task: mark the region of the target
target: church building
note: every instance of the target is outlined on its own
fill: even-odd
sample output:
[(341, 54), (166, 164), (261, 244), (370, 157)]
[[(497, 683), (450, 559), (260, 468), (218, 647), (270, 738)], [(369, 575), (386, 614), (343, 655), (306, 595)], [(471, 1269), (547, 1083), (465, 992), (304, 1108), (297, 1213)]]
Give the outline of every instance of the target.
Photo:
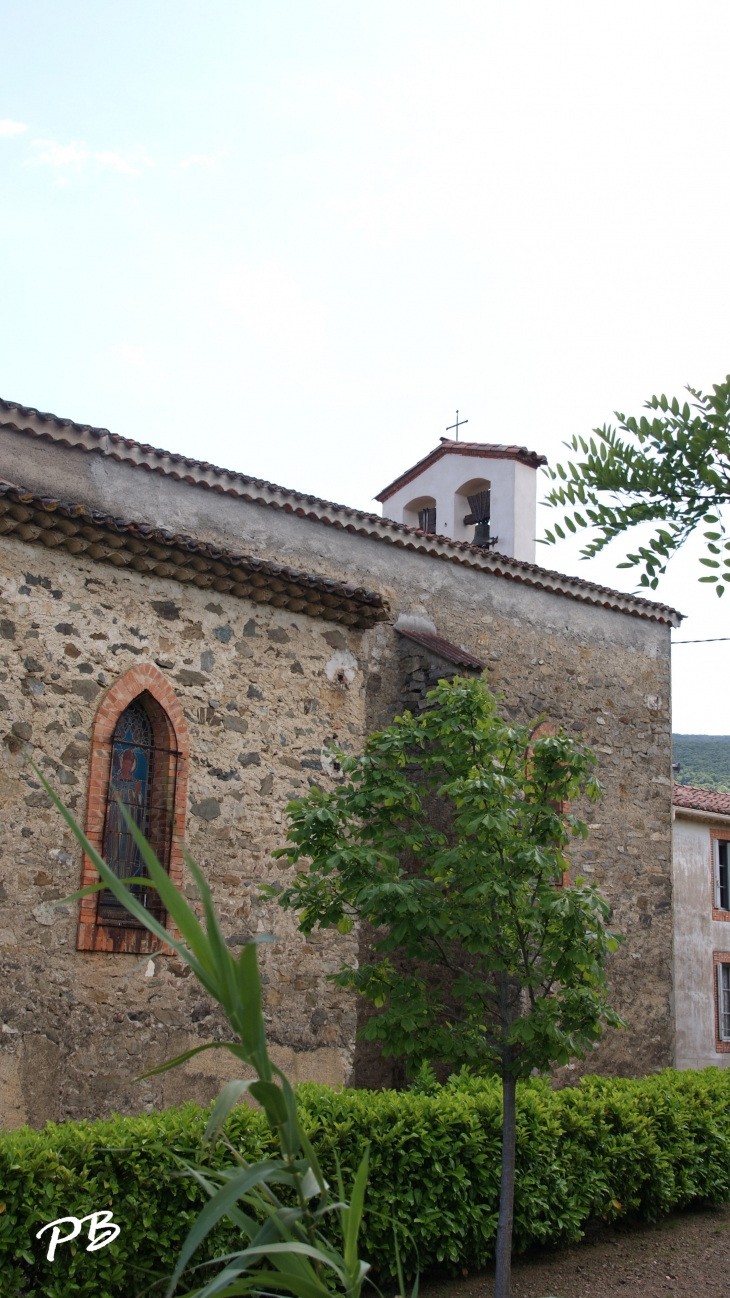
[(536, 474), (545, 458), (523, 447), (446, 440), (379, 494), (383, 516), (350, 508), (18, 405), (0, 400), (0, 1122), (6, 1126), (154, 1109), (191, 1099), (207, 1104), (239, 1066), (226, 1052), (210, 1052), (159, 1078), (133, 1084), (137, 1075), (183, 1050), (224, 1036), (226, 1025), (179, 960), (164, 953), (106, 891), (63, 906), (53, 905), (95, 877), (28, 764), (39, 766), (120, 876), (134, 875), (139, 864), (115, 809), (120, 794), (187, 898), (197, 898), (179, 848), (183, 839), (210, 882), (229, 947), (236, 951), (253, 932), (271, 932), (276, 940), (260, 949), (266, 1016), (274, 1058), (295, 1079), (359, 1085), (392, 1085), (394, 1066), (356, 1043), (358, 1000), (326, 980), (344, 961), (358, 961), (358, 935), (316, 931), (305, 941), (293, 917), (259, 897), (261, 883), (287, 884), (287, 866), (270, 855), (286, 838), (286, 803), (313, 783), (330, 789), (339, 776), (327, 746), (358, 750), (367, 734), (404, 709), (421, 707), (431, 682), (456, 673), (484, 673), (506, 716), (563, 727), (596, 749), (605, 797), (591, 812), (591, 837), (574, 851), (575, 871), (594, 879), (612, 904), (613, 926), (627, 937), (610, 966), (611, 998), (630, 1028), (608, 1033), (588, 1065), (560, 1070), (563, 1082), (589, 1070), (634, 1077), (673, 1061), (671, 837), (670, 633), (680, 616), (664, 605), (544, 569), (535, 563)]

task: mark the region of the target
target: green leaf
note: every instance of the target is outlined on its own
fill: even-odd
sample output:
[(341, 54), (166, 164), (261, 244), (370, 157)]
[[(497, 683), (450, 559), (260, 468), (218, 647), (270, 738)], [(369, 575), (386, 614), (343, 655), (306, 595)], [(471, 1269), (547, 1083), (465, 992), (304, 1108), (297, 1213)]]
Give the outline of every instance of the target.
[(138, 1076), (134, 1080), (139, 1081), (149, 1077), (162, 1074), (204, 1051), (212, 1049), (226, 1049), (240, 1059), (242, 1054), (241, 1047), (234, 1043), (216, 1041), (207, 1043), (189, 1050)]
[(233, 1109), (240, 1100), (241, 1096), (251, 1087), (251, 1081), (233, 1080), (224, 1085), (216, 1100), (203, 1136), (202, 1143), (203, 1149), (216, 1137)]
[(350, 1208), (341, 1210), (344, 1223), (344, 1255), (345, 1265), (349, 1274), (354, 1277), (358, 1266), (358, 1240), (363, 1211), (368, 1176), (369, 1154), (369, 1144), (365, 1150), (357, 1172), (350, 1200)]
[(280, 1163), (275, 1160), (264, 1160), (234, 1174), (216, 1193), (203, 1208), (190, 1230), (181, 1250), (176, 1267), (166, 1292), (166, 1298), (171, 1298), (179, 1279), (196, 1250), (212, 1229), (242, 1197), (259, 1184), (263, 1184), (280, 1171)]

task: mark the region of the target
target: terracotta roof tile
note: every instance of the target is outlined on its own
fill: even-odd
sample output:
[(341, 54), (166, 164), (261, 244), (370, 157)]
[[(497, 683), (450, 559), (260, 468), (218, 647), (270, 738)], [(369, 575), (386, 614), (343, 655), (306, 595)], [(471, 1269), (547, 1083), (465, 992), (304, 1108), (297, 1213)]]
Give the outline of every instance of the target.
[(0, 536), (9, 536), (25, 542), (84, 556), (97, 562), (194, 585), (200, 589), (227, 594), (364, 629), (388, 618), (388, 604), (381, 593), (203, 542), (145, 523), (115, 518), (79, 504), (59, 501), (47, 495), (41, 496), (0, 479)]
[(458, 454), (462, 456), (489, 459), (513, 459), (535, 469), (547, 463), (547, 458), (522, 446), (507, 444), (476, 443), (440, 438), (441, 445), (430, 452), (409, 469), (405, 471), (374, 498), (384, 503), (403, 486), (416, 478), (427, 468), (448, 454)]
[(730, 816), (730, 794), (717, 791), (682, 785), (676, 783), (673, 788), (672, 800), (675, 807), (711, 812)]
[(486, 663), (438, 635), (425, 632), (404, 630), (397, 627), (399, 634), (432, 651), (446, 660), (463, 667), (482, 670), (486, 667)]
[(423, 531), (383, 517), (289, 489), (250, 476), (124, 438), (105, 429), (77, 423), (0, 399), (0, 427), (109, 457), (126, 464), (260, 505), (266, 506), (373, 540), (388, 543), (449, 562), (456, 562), (481, 571), (635, 617), (678, 627), (683, 615), (661, 603), (601, 586), (582, 578), (569, 576), (472, 545)]

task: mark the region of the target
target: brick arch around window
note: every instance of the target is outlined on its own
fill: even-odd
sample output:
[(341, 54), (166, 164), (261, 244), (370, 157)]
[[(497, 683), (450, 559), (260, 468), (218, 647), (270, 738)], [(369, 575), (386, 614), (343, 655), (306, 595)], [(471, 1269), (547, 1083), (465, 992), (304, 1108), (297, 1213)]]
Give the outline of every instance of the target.
[[(178, 887), (182, 886), (183, 861), (181, 845), (184, 838), (189, 749), (189, 738), (183, 710), (173, 689), (161, 671), (151, 664), (139, 664), (130, 669), (107, 692), (99, 706), (93, 726), (89, 772), (85, 832), (93, 847), (103, 853), (115, 729), (121, 715), (135, 699), (141, 703), (151, 723), (154, 747), (176, 762), (173, 799), (169, 811), (171, 832), (167, 866), (171, 879)], [(145, 928), (105, 923), (99, 917), (99, 899), (103, 894), (97, 893), (81, 899), (76, 945), (78, 950), (144, 954), (160, 949), (162, 943)], [(87, 854), (83, 854), (82, 887), (98, 882), (98, 874)]]

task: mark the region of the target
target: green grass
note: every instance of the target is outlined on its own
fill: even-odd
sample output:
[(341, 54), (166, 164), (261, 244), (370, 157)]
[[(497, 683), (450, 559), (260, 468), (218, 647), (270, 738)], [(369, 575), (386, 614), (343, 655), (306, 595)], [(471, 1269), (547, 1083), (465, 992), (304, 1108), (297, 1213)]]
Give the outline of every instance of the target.
[(673, 762), (680, 762), (680, 771), (675, 773), (676, 783), (730, 793), (730, 736), (694, 735), (675, 735), (673, 737)]

